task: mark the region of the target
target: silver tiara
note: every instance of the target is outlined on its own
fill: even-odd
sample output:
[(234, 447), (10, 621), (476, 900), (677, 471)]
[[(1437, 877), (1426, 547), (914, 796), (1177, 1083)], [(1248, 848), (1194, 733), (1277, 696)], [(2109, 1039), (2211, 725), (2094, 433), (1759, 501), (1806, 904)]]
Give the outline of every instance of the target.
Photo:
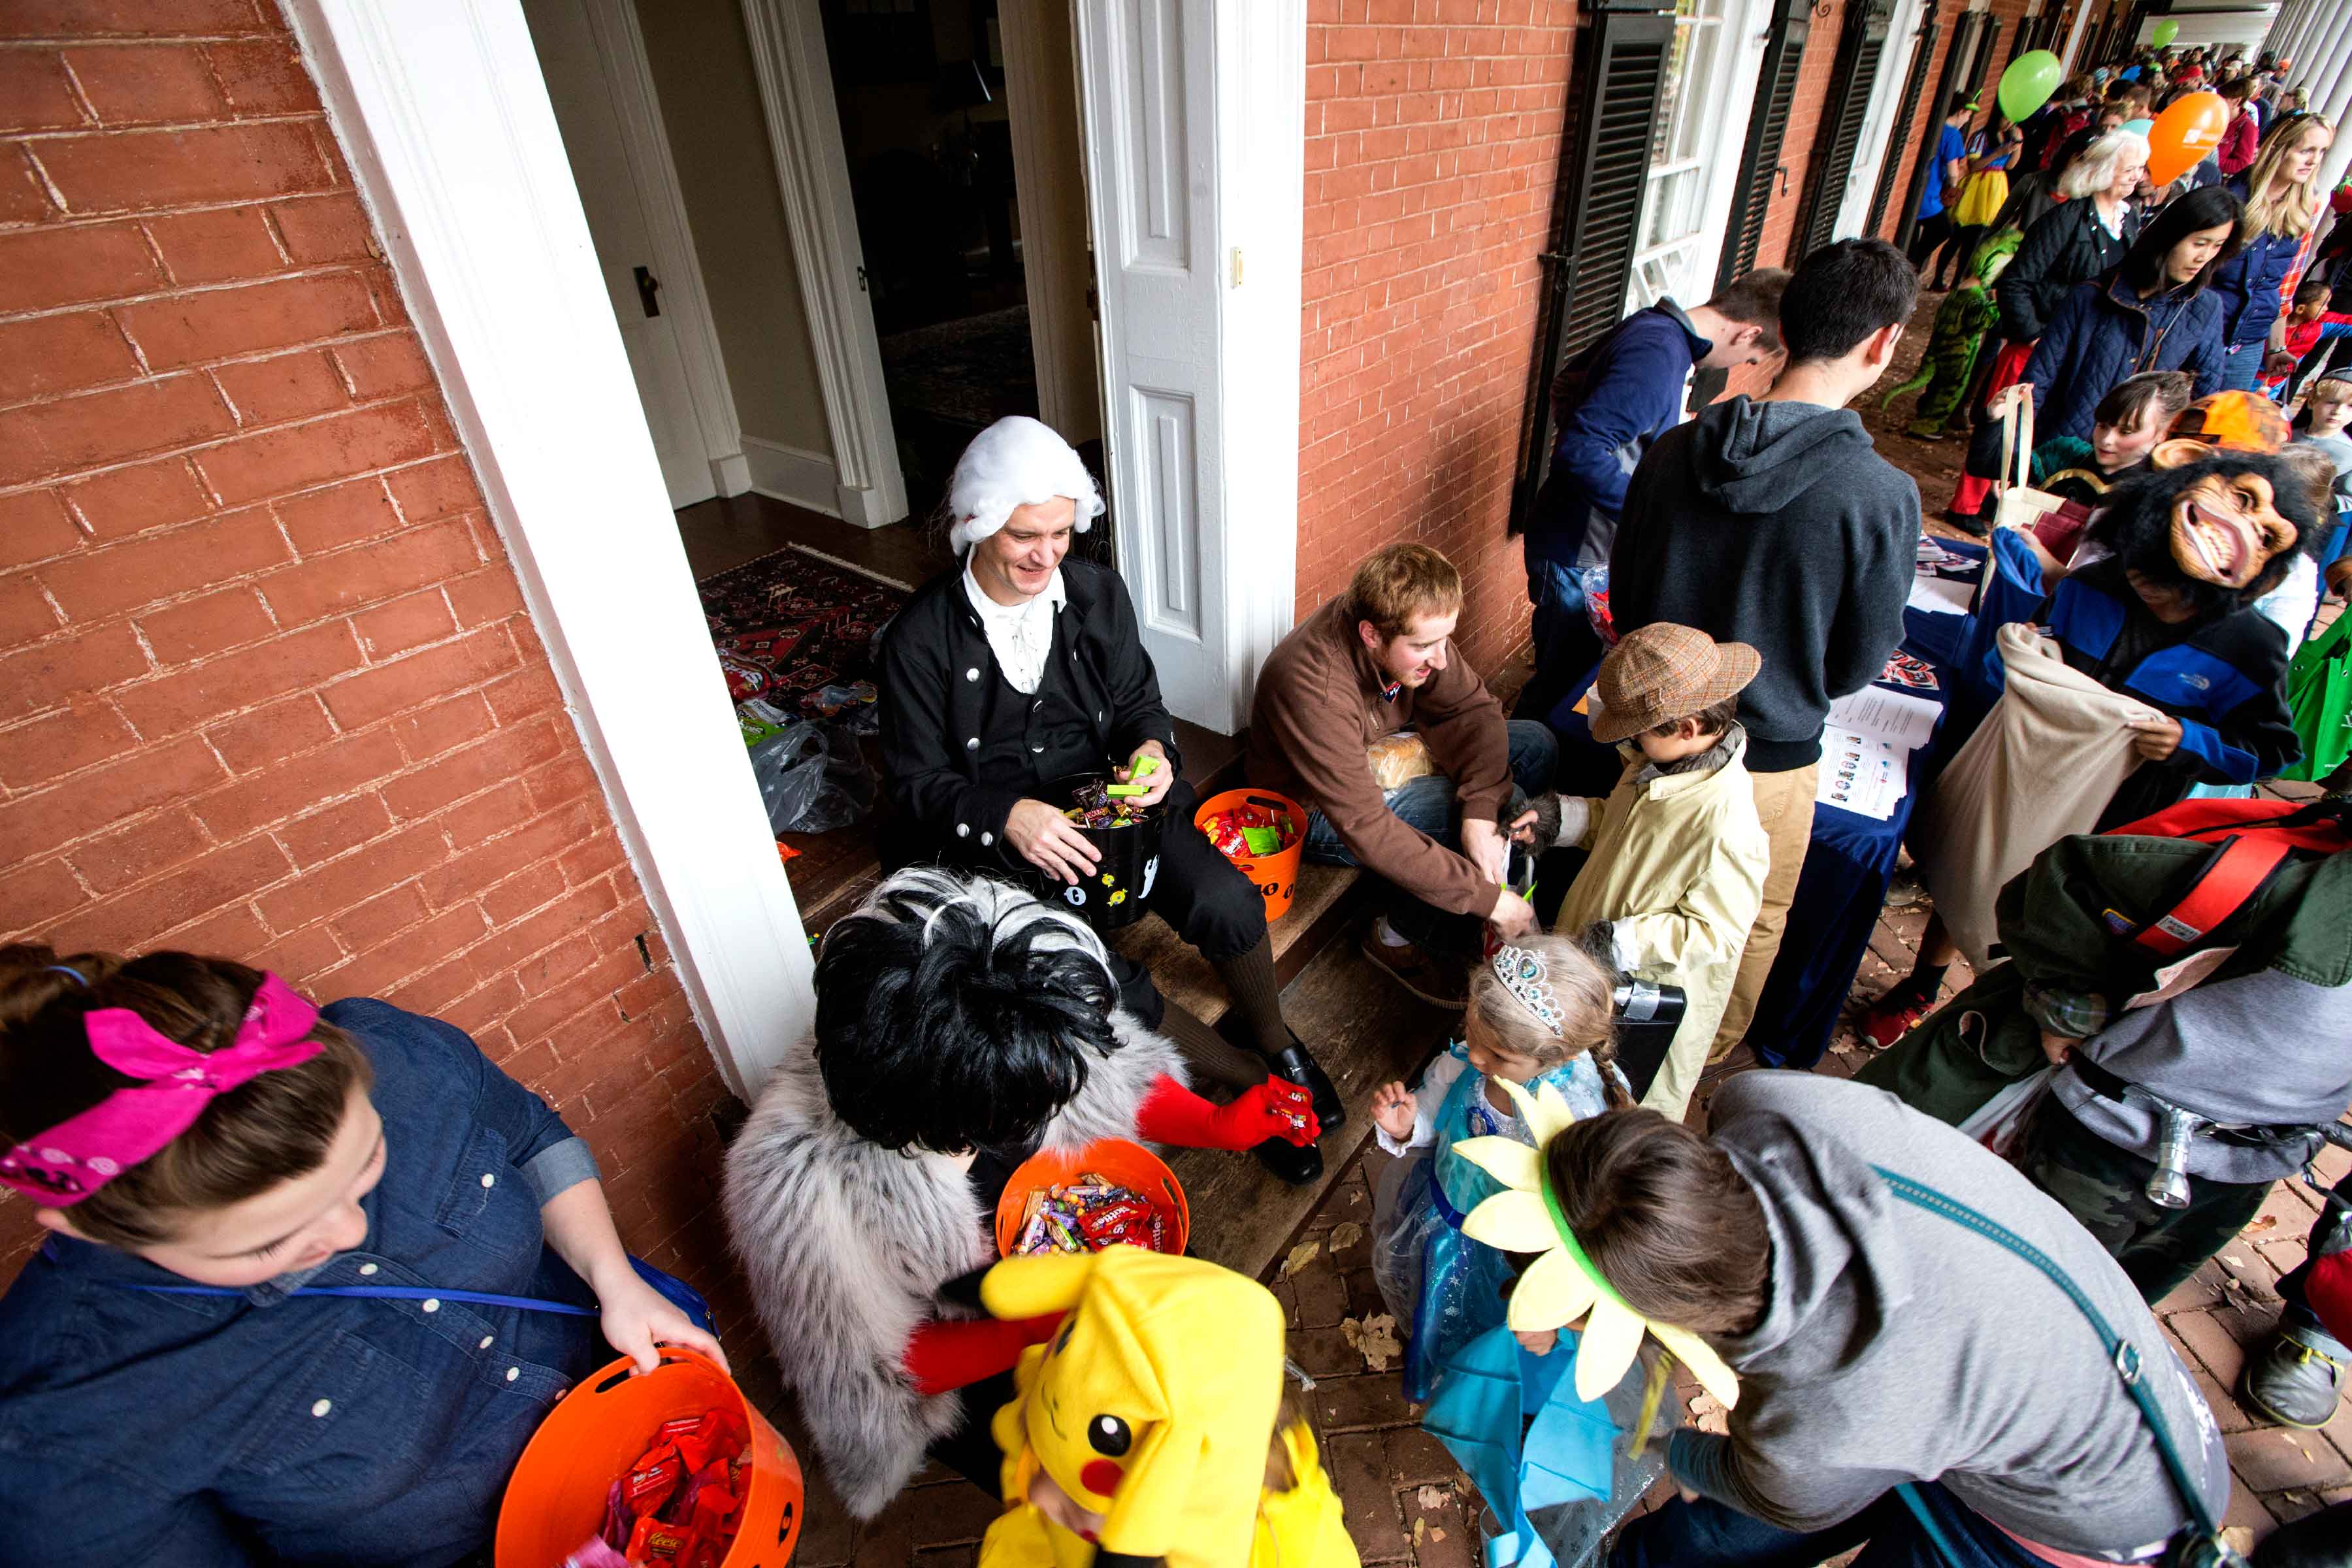
[(1565, 1040), (1564, 1014), (1548, 980), (1548, 969), (1543, 957), (1532, 951), (1506, 944), (1497, 949), (1491, 961), (1492, 969), (1505, 988), (1556, 1037)]

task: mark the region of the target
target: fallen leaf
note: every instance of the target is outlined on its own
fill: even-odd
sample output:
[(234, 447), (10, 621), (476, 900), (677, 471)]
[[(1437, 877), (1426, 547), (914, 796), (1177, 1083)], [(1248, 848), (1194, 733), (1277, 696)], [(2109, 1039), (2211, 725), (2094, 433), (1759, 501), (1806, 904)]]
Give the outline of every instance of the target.
[(1362, 1226), (1351, 1221), (1336, 1225), (1329, 1234), (1329, 1246), (1334, 1254), (1352, 1247), (1362, 1238), (1364, 1232)]
[(1428, 1534), (1424, 1519), (1415, 1517), (1412, 1533), (1416, 1548), (1423, 1543)]
[(1416, 1500), (1421, 1509), (1433, 1510), (1445, 1507), (1451, 1501), (1451, 1494), (1444, 1489), (1432, 1485), (1423, 1485), (1418, 1489)]
[(1339, 1324), (1344, 1339), (1362, 1355), (1369, 1370), (1376, 1373), (1386, 1372), (1391, 1359), (1401, 1354), (1402, 1345), (1395, 1333), (1395, 1321), (1390, 1314), (1377, 1314), (1360, 1320), (1346, 1319)]
[(1446, 1538), (1446, 1531), (1442, 1528), (1433, 1528), (1429, 1533), (1429, 1539), (1432, 1543), (1443, 1542)]
[(1321, 1241), (1309, 1241), (1294, 1247), (1287, 1256), (1280, 1270), (1280, 1277), (1286, 1279), (1293, 1277), (1321, 1253), (1322, 1246)]
[(2261, 1232), (2274, 1228), (2278, 1222), (2278, 1216), (2274, 1214), (2258, 1214), (2253, 1220), (2243, 1228), (2248, 1232)]

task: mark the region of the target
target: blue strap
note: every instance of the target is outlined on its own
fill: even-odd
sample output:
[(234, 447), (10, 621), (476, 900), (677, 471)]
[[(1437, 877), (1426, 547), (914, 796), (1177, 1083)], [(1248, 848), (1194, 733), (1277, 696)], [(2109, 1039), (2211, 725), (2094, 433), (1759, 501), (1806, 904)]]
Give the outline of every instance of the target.
[(1940, 1558), (1952, 1568), (1968, 1568), (1969, 1562), (1949, 1541), (1941, 1525), (1930, 1513), (1913, 1483), (1899, 1484), (1895, 1489)]
[[(1881, 1166), (1872, 1166), (1897, 1197), (1994, 1241), (2037, 1268), (2069, 1298), (2093, 1327), (2149, 1429), (2164, 1467), (2196, 1523), (2200, 1538), (2185, 1546), (2180, 1560), (2229, 1563), (2237, 1562), (2179, 1455), (2152, 1390), (2143, 1377), (2138, 1349), (2115, 1331), (2073, 1278), (2044, 1253), (1996, 1221), (1929, 1185)], [(1907, 1485), (1898, 1489), (1951, 1568), (1966, 1568), (1966, 1563), (1926, 1517), (1924, 1508)]]
[[(348, 1287), (301, 1287), (289, 1293), (289, 1298), (331, 1298), (415, 1300), (436, 1300), (576, 1316), (599, 1316), (599, 1309), (523, 1297), (461, 1290), (395, 1286), (352, 1286)], [(121, 1288), (155, 1294), (211, 1297), (244, 1297), (245, 1291), (236, 1289), (194, 1285), (128, 1285)]]
[[(532, 1298), (457, 1289), (386, 1285), (381, 1286), (303, 1287), (288, 1293), (289, 1298), (302, 1298), (450, 1301), (578, 1317), (600, 1317), (602, 1309)], [(633, 1255), (628, 1259), (639, 1277), (708, 1332), (716, 1332), (715, 1318), (705, 1298), (685, 1282)], [(150, 1285), (123, 1283), (117, 1288), (154, 1294), (242, 1299), (243, 1289), (199, 1285)]]

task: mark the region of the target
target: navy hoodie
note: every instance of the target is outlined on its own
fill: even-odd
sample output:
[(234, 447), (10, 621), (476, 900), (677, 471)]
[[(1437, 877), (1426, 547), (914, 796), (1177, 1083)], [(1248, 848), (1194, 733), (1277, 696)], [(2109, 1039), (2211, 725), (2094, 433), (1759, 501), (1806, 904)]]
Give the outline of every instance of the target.
[(1784, 772), (1815, 763), (1829, 704), (1876, 679), (1904, 634), (1902, 615), (1915, 572), (1922, 511), (1915, 482), (1877, 455), (1856, 413), (1799, 402), (1754, 402), (1742, 395), (1712, 405), (1654, 442), (1633, 476), (1611, 558), (1611, 611), (1621, 634), (1656, 621), (1686, 625), (1759, 649), (1762, 669), (1742, 694), (1738, 717), (1750, 737), (1747, 763), (1753, 773)]

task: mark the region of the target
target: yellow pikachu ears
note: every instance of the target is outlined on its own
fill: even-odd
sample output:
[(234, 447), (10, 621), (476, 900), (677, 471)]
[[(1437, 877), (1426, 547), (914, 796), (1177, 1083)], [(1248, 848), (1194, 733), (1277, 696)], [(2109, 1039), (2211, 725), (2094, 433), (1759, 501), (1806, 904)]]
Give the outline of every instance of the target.
[(1051, 1254), (1008, 1258), (989, 1268), (981, 1284), (981, 1302), (996, 1318), (1013, 1321), (1075, 1309), (1096, 1271), (1097, 1255)]

